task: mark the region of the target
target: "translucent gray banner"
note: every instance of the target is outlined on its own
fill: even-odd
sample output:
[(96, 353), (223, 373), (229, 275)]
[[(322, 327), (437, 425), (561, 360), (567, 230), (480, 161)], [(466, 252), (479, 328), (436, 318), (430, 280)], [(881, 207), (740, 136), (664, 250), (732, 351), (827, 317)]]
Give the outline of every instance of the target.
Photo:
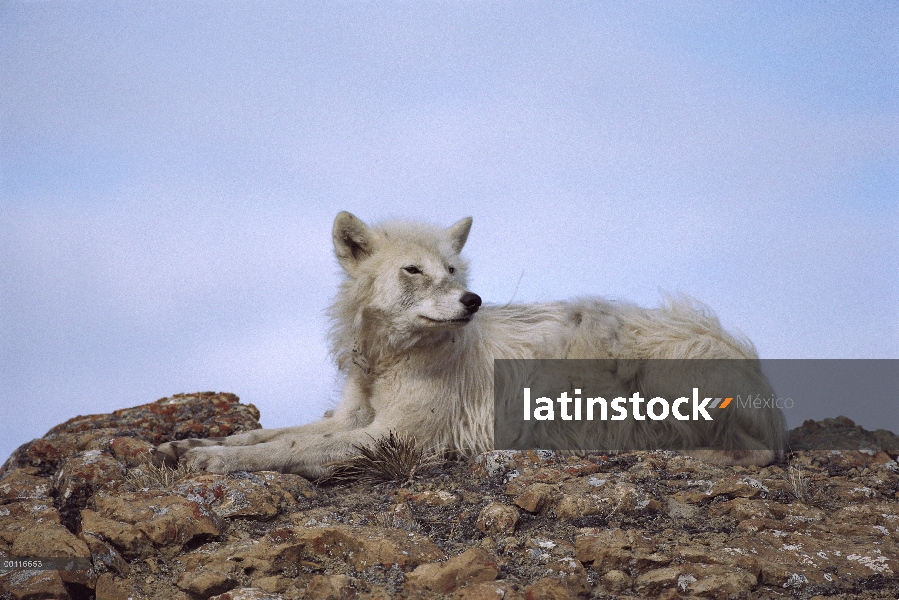
[[(822, 419), (843, 415), (860, 422), (875, 423), (879, 430), (899, 427), (899, 360), (650, 360), (612, 359), (604, 360), (495, 360), (495, 448), (500, 449), (542, 448), (583, 452), (709, 449), (735, 451), (788, 449), (786, 428), (801, 425), (807, 419)], [(825, 445), (831, 449), (859, 449), (859, 434), (847, 431), (828, 436)], [(890, 449), (896, 436), (880, 435), (875, 449)]]
[(81, 571), (86, 571), (93, 568), (91, 559), (80, 557), (2, 557), (0, 560), (0, 572), (4, 572), (16, 570), (23, 570), (27, 571), (38, 570)]

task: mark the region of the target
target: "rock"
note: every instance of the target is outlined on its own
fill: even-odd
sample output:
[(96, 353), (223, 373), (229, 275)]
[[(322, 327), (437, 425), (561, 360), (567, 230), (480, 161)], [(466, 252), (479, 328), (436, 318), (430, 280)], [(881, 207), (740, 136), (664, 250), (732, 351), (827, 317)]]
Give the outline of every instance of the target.
[(680, 519), (689, 520), (695, 517), (699, 510), (695, 507), (678, 501), (674, 497), (668, 498), (667, 507), (667, 515), (673, 519)]
[(392, 506), (389, 513), (385, 515), (379, 524), (409, 531), (416, 531), (420, 530), (420, 526), (415, 518), (411, 508), (407, 503), (403, 502)]
[(428, 562), (444, 558), (443, 552), (427, 538), (418, 534), (395, 529), (370, 527), (327, 526), (301, 529), (296, 532), (297, 538), (315, 553), (323, 557), (336, 558), (351, 565), (357, 570), (363, 570), (372, 566), (393, 567), (406, 570)]
[(147, 441), (131, 437), (118, 437), (110, 439), (109, 448), (110, 453), (120, 462), (130, 467), (145, 464), (150, 464), (154, 462), (153, 453), (155, 446)]
[(209, 600), (283, 600), (283, 597), (277, 594), (269, 593), (258, 588), (241, 588), (210, 597)]
[(511, 479), (517, 476), (518, 472), (526, 466), (543, 463), (544, 464), (556, 457), (555, 453), (547, 450), (529, 450), (525, 451), (515, 450), (497, 450), (483, 453), (476, 458), (472, 468), (472, 473), (478, 477), (487, 477), (491, 478), (504, 477)]
[(557, 517), (565, 519), (574, 519), (585, 516), (596, 515), (629, 514), (638, 515), (646, 512), (658, 510), (661, 505), (640, 486), (625, 481), (611, 481), (590, 477), (567, 482), (561, 488), (561, 497), (554, 507), (553, 512)]
[[(681, 577), (685, 572), (685, 568), (681, 565), (655, 569), (641, 573), (637, 578), (634, 586), (636, 591), (641, 594), (648, 595), (657, 595), (666, 589), (676, 588), (682, 592), (686, 592), (688, 588), (684, 578)], [(691, 582), (695, 580), (691, 575)]]
[(176, 583), (179, 587), (196, 595), (204, 597), (220, 594), (233, 588), (238, 584), (240, 569), (236, 563), (226, 560), (204, 562), (200, 568), (187, 570), (178, 577)]
[(95, 600), (145, 600), (146, 597), (136, 589), (135, 583), (128, 579), (114, 576), (110, 573), (104, 573), (98, 577), (95, 589)]
[(228, 475), (201, 473), (189, 476), (172, 486), (171, 491), (193, 501), (208, 507), (220, 517), (252, 517), (269, 519), (299, 500), (314, 497), (316, 493), (309, 482), (300, 476), (273, 472), (245, 473), (239, 472)]
[(754, 589), (757, 583), (757, 576), (738, 568), (731, 568), (715, 565), (700, 565), (695, 568), (686, 570), (687, 575), (681, 577), (678, 582), (677, 590), (682, 593), (686, 592), (700, 597), (725, 598), (744, 596)]
[(471, 583), (456, 590), (452, 596), (453, 600), (525, 600), (523, 595), (508, 582), (504, 581), (491, 581), (487, 582)]
[(517, 507), (495, 502), (493, 502), (484, 507), (480, 512), (477, 518), (476, 525), (477, 529), (490, 535), (503, 534), (510, 534), (514, 532), (515, 526), (518, 521), (520, 513)]
[[(172, 547), (176, 550), (196, 537), (219, 536), (223, 530), (223, 524), (217, 515), (206, 505), (163, 491), (125, 492), (117, 496), (97, 493), (90, 502), (96, 514), (91, 516), (91, 524), (99, 529), (87, 531), (114, 542), (116, 535), (137, 536), (133, 529), (138, 530), (157, 547)], [(116, 529), (112, 522), (130, 525), (135, 527)], [(136, 539), (133, 544), (141, 544)]]
[(31, 530), (48, 523), (61, 524), (61, 518), (57, 510), (46, 500), (26, 500), (0, 505), (0, 539), (7, 544), (12, 544), (18, 535), (25, 531)]
[(419, 566), (406, 577), (407, 586), (413, 588), (421, 588), (439, 594), (447, 594), (465, 585), (495, 580), (499, 572), (495, 558), (486, 551), (480, 548), (471, 548), (463, 553), (442, 563), (430, 563)]
[(289, 530), (277, 530), (258, 539), (252, 538), (237, 539), (223, 546), (207, 550), (188, 553), (181, 556), (185, 571), (193, 571), (208, 565), (214, 565), (226, 562), (232, 563), (241, 569), (246, 575), (254, 577), (258, 580), (292, 571), (305, 562), (305, 554), (306, 544)]
[(555, 490), (554, 486), (544, 483), (532, 483), (522, 493), (515, 498), (515, 504), (526, 511), (533, 513), (538, 513), (550, 505), (555, 495)]
[(546, 565), (546, 571), (548, 576), (562, 583), (569, 591), (572, 595), (577, 596), (583, 594), (588, 590), (587, 573), (583, 565), (578, 561), (568, 556), (553, 560)]
[(11, 469), (0, 478), (0, 502), (6, 503), (11, 501), (32, 500), (45, 500), (49, 498), (52, 487), (51, 483), (45, 478), (32, 475), (24, 469)]
[(614, 569), (606, 572), (602, 578), (603, 585), (607, 591), (618, 593), (622, 592), (630, 588), (632, 584), (632, 579), (628, 574), (620, 570)]
[(103, 517), (94, 510), (85, 509), (81, 513), (81, 528), (82, 536), (89, 536), (96, 539), (107, 541), (115, 546), (126, 558), (146, 558), (152, 556), (155, 552), (154, 545), (147, 535), (136, 526), (129, 523)]
[(545, 577), (540, 579), (525, 589), (525, 598), (528, 600), (567, 600), (575, 598), (563, 583), (550, 577)]
[[(75, 536), (67, 529), (58, 523), (46, 522), (37, 527), (30, 528), (20, 533), (12, 544), (11, 553), (12, 557), (29, 558), (83, 558), (90, 559), (91, 555), (87, 545)], [(78, 569), (57, 571), (62, 580), (68, 583), (76, 583), (93, 588), (95, 577), (92, 571)]]
[(259, 412), (253, 405), (241, 405), (236, 395), (224, 393), (205, 392), (193, 394), (180, 394), (137, 407), (122, 409), (106, 415), (79, 416), (53, 428), (42, 438), (25, 444), (16, 450), (0, 469), (0, 475), (12, 468), (30, 466), (37, 467), (42, 475), (55, 472), (61, 459), (86, 450), (107, 450), (116, 438), (126, 437), (144, 441), (155, 446), (165, 441), (190, 437), (209, 437), (224, 436), (259, 428)]
[(38, 571), (31, 570), (29, 571), (14, 571), (6, 573), (0, 572), (0, 594), (14, 600), (49, 599), (68, 599), (73, 597), (68, 593), (59, 571), (46, 570)]
[(625, 530), (618, 528), (613, 529), (593, 530), (582, 530), (575, 540), (575, 546), (576, 558), (582, 562), (594, 562), (600, 552), (610, 549), (618, 549), (633, 550), (645, 553), (654, 552), (656, 545), (650, 536), (642, 534), (638, 529)]
[(112, 490), (118, 487), (124, 480), (125, 467), (109, 454), (101, 450), (86, 450), (61, 460), (61, 467), (52, 479), (58, 504), (64, 519), (84, 508), (92, 494), (100, 490)]
[(256, 577), (252, 580), (253, 588), (272, 594), (281, 593), (288, 589), (294, 583), (293, 579), (280, 575)]
[(387, 593), (381, 587), (344, 574), (337, 574), (333, 575), (315, 575), (305, 590), (305, 597), (323, 600), (342, 600), (367, 598), (373, 600), (377, 598), (388, 598)]
[(95, 536), (88, 533), (83, 533), (78, 536), (88, 547), (94, 567), (99, 572), (111, 571), (123, 575), (128, 573), (129, 567), (128, 563), (114, 547)]
[(871, 433), (855, 425), (853, 421), (843, 416), (819, 421), (807, 420), (799, 427), (789, 432), (787, 442), (792, 450), (877, 450), (895, 453), (899, 452), (899, 437), (895, 433), (880, 429)]

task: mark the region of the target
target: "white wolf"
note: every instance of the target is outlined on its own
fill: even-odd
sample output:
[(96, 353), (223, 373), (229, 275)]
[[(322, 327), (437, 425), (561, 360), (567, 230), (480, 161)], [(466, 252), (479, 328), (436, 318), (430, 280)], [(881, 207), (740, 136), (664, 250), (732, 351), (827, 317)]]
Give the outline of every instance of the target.
[[(337, 258), (347, 276), (330, 311), (332, 352), (346, 380), (342, 398), (333, 415), (303, 426), (257, 430), (217, 439), (189, 439), (162, 444), (156, 451), (167, 462), (185, 461), (203, 470), (215, 472), (274, 470), (318, 478), (330, 472), (328, 464), (355, 454), (356, 448), (393, 433), (410, 434), (432, 445), (471, 454), (493, 449), (493, 359), (565, 358), (626, 359), (644, 369), (648, 359), (749, 359), (757, 373), (747, 382), (768, 395), (770, 389), (759, 372), (753, 345), (730, 336), (706, 309), (688, 300), (671, 300), (662, 308), (650, 309), (599, 299), (521, 305), (481, 306), (481, 298), (467, 289), (466, 262), (460, 255), (473, 221), (467, 217), (447, 229), (400, 221), (371, 228), (350, 213), (341, 212), (334, 221), (333, 238)], [(723, 464), (766, 464), (782, 454), (785, 421), (779, 409), (722, 411), (733, 415), (722, 450), (697, 450), (704, 458)], [(709, 444), (699, 422), (676, 423), (665, 441), (699, 448)], [(670, 380), (680, 376), (663, 371), (631, 374), (645, 396), (671, 390)], [(619, 448), (641, 441), (642, 430), (634, 428), (615, 441)], [(716, 387), (715, 381), (697, 382), (690, 382), (704, 390)]]

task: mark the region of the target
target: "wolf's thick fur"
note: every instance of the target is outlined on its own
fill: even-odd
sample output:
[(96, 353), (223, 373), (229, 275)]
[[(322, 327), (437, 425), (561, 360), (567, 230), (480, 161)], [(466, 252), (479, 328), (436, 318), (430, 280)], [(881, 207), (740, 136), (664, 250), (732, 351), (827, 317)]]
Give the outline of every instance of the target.
[[(332, 308), (331, 349), (346, 380), (341, 401), (332, 416), (301, 426), (248, 432), (220, 439), (191, 439), (161, 444), (157, 453), (169, 462), (186, 461), (203, 470), (215, 472), (273, 470), (317, 477), (328, 474), (327, 464), (355, 454), (354, 445), (366, 445), (392, 431), (413, 435), (426, 443), (471, 454), (493, 449), (493, 360), (507, 358), (639, 359), (671, 358), (686, 359), (756, 359), (754, 347), (727, 334), (710, 312), (686, 299), (670, 301), (660, 309), (645, 309), (629, 304), (592, 298), (566, 302), (481, 307), (481, 298), (467, 290), (466, 262), (460, 255), (473, 221), (469, 217), (446, 229), (405, 222), (370, 227), (344, 211), (335, 220), (333, 234), (336, 255), (347, 276)], [(726, 464), (766, 464), (782, 453), (785, 421), (779, 409), (738, 410), (727, 435), (745, 451), (705, 451), (704, 458)], [(687, 422), (668, 432), (667, 442), (682, 442), (693, 448), (706, 442), (698, 422)], [(656, 390), (670, 390), (671, 372), (640, 373), (647, 398)], [(750, 383), (771, 391), (757, 369)], [(641, 440), (617, 439), (619, 446)]]

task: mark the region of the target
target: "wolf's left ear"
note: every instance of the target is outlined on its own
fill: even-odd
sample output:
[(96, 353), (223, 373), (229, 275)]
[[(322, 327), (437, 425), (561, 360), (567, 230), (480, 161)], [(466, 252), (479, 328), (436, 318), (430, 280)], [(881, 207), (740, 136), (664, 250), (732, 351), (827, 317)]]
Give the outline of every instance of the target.
[(450, 239), (453, 250), (458, 253), (462, 250), (467, 240), (473, 220), (471, 217), (466, 217), (452, 226), (447, 230), (447, 234)]

